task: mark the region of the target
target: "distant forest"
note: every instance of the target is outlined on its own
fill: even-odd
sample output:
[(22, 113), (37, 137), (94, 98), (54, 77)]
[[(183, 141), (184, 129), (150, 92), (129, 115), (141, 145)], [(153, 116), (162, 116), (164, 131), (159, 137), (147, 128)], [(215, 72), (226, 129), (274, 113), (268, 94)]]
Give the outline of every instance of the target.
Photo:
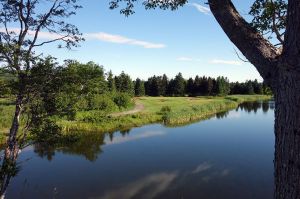
[[(243, 82), (230, 82), (227, 77), (220, 76), (216, 78), (203, 76), (201, 77), (197, 75), (193, 78), (185, 79), (180, 72), (173, 79), (164, 74), (161, 76), (153, 76), (145, 80), (138, 78), (134, 80), (127, 74), (124, 72), (118, 75), (114, 75), (111, 70), (106, 74), (103, 67), (97, 64), (90, 62), (83, 64), (76, 61), (66, 61), (63, 66), (59, 66), (55, 63), (45, 62), (46, 73), (50, 73), (57, 81), (61, 83), (60, 87), (64, 88), (67, 84), (71, 95), (75, 89), (69, 88), (79, 86), (80, 93), (103, 94), (107, 92), (114, 92), (125, 93), (131, 96), (225, 96), (229, 94), (271, 94), (270, 89), (263, 83), (259, 82), (256, 80), (250, 80)], [(10, 74), (4, 69), (0, 69), (0, 96), (14, 95), (14, 80)], [(30, 81), (40, 81), (41, 84), (46, 84), (46, 82), (42, 82), (42, 78), (36, 75), (47, 75), (45, 74), (34, 74), (39, 72), (33, 69), (31, 79)]]

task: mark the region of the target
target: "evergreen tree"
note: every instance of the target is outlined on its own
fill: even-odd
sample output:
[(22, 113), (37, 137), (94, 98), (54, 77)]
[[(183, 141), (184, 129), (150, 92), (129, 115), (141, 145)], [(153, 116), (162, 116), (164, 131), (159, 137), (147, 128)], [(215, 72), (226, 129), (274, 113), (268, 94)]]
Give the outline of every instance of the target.
[(228, 95), (230, 91), (230, 87), (228, 79), (223, 77), (222, 75), (221, 77), (217, 77), (216, 84), (216, 95), (223, 96), (224, 96)]
[(115, 76), (115, 80), (116, 88), (118, 92), (122, 92), (127, 93), (131, 95), (134, 95), (134, 86), (132, 81), (129, 75), (125, 74), (125, 73), (123, 70), (120, 75), (116, 77)]
[(110, 70), (108, 73), (107, 82), (108, 86), (108, 90), (111, 92), (115, 92), (116, 90), (116, 88), (115, 79), (114, 79), (112, 71)]
[(169, 81), (167, 76), (165, 75), (167, 74), (163, 74), (160, 84), (160, 95), (165, 96), (166, 96), (167, 92), (167, 89)]
[(174, 80), (174, 93), (172, 93), (176, 96), (184, 96), (185, 94), (185, 82), (184, 78), (183, 78), (181, 73), (178, 73), (178, 76), (177, 74)]
[(207, 84), (206, 91), (207, 94), (205, 95), (210, 95), (208, 96), (212, 95), (214, 83), (213, 84), (213, 80), (210, 76), (207, 80)]
[(246, 85), (245, 89), (246, 87), (246, 94), (250, 94), (250, 95), (254, 94), (254, 89), (251, 81), (247, 81), (245, 85)]
[(193, 89), (194, 87), (193, 95), (196, 96), (200, 95), (200, 92), (201, 88), (200, 90), (201, 85), (201, 81), (198, 75), (196, 75), (194, 82), (194, 84)]
[(144, 96), (145, 94), (145, 89), (144, 82), (138, 78), (137, 78), (135, 82), (135, 96)]
[(194, 86), (194, 80), (191, 78), (189, 78), (187, 82), (186, 89), (186, 91), (189, 96), (193, 96)]

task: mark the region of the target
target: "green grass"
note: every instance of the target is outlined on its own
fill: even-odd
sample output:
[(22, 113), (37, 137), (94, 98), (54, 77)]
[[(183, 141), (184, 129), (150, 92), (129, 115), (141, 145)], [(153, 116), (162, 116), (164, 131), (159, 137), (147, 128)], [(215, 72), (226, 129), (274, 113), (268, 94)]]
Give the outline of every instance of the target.
[[(58, 119), (57, 124), (61, 126), (65, 135), (74, 135), (78, 132), (86, 133), (91, 132), (110, 132), (118, 130), (124, 130), (152, 123), (163, 123), (168, 126), (181, 125), (208, 118), (218, 113), (226, 111), (237, 107), (239, 103), (247, 101), (268, 100), (272, 97), (268, 96), (260, 95), (231, 95), (233, 96), (221, 97), (143, 97), (135, 98), (135, 101), (143, 105), (144, 109), (138, 113), (130, 115), (119, 116), (113, 117), (114, 116), (103, 115), (103, 113), (95, 111), (86, 111), (77, 113), (74, 121), (70, 121), (63, 119)], [(8, 131), (12, 119), (14, 108), (9, 99), (0, 99), (0, 141), (5, 138), (5, 135)]]
[[(247, 101), (268, 100), (272, 97), (263, 95), (233, 95), (226, 97), (141, 97), (134, 99), (139, 103), (143, 104), (145, 109), (140, 112), (130, 115), (114, 117), (104, 116), (99, 116), (94, 112), (90, 112), (80, 113), (80, 117), (76, 117), (76, 121), (67, 121), (65, 120), (59, 121), (59, 125), (63, 128), (64, 132), (69, 133), (73, 131), (98, 132), (109, 132), (117, 130), (124, 130), (152, 123), (163, 123), (168, 126), (173, 126), (191, 123), (191, 122), (211, 117), (217, 113), (236, 108), (238, 104)], [(171, 111), (161, 111), (163, 107), (169, 107)], [(88, 115), (88, 117), (84, 117), (84, 115)]]
[(11, 123), (13, 116), (13, 114), (15, 107), (13, 104), (11, 99), (5, 98), (0, 98), (0, 143), (2, 143), (5, 139), (7, 133), (8, 133)]

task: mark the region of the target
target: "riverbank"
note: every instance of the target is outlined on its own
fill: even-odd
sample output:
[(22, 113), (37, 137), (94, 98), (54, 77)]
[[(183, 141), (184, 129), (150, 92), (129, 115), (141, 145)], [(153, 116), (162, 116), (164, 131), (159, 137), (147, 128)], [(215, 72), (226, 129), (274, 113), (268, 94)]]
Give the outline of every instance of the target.
[[(168, 126), (184, 125), (196, 121), (211, 117), (217, 113), (223, 112), (237, 107), (241, 103), (248, 101), (269, 100), (272, 96), (260, 95), (231, 95), (233, 96), (221, 97), (144, 97), (134, 98), (136, 104), (143, 108), (133, 111), (132, 114), (113, 113), (105, 117), (98, 118), (96, 113), (92, 114), (96, 118), (90, 118), (88, 122), (86, 122), (86, 118), (76, 117), (74, 121), (60, 120), (58, 123), (66, 134), (77, 132), (110, 132), (118, 130), (124, 131), (131, 128), (153, 123), (162, 123)], [(89, 113), (89, 117), (92, 117)]]
[[(209, 96), (205, 97), (139, 97), (134, 99), (136, 106), (131, 109), (133, 110), (126, 110), (123, 112), (111, 113), (106, 116), (100, 115), (95, 111), (88, 111), (76, 113), (75, 119), (71, 121), (62, 119), (57, 119), (57, 124), (62, 128), (64, 135), (70, 136), (92, 132), (102, 133), (107, 132), (112, 132), (118, 130), (125, 131), (131, 128), (153, 123), (162, 123), (168, 126), (174, 126), (187, 124), (214, 116), (215, 114), (236, 108), (239, 104), (243, 102), (265, 100), (271, 99), (271, 96), (261, 95), (231, 95), (233, 96), (221, 97), (213, 97)], [(12, 119), (14, 107), (11, 99), (0, 99), (0, 144), (5, 141), (10, 125)]]

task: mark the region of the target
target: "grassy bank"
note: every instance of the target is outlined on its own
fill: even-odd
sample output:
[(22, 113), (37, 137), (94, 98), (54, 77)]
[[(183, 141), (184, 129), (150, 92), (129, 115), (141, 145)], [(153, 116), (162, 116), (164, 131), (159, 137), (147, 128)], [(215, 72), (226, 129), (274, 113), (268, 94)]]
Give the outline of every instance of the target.
[(13, 114), (15, 107), (13, 104), (11, 99), (5, 98), (0, 98), (0, 144), (4, 142), (7, 134), (9, 130), (13, 116)]
[[(75, 120), (71, 121), (60, 119), (56, 122), (61, 126), (65, 135), (74, 135), (78, 133), (99, 132), (111, 132), (117, 130), (127, 130), (134, 127), (152, 123), (163, 123), (168, 126), (173, 126), (187, 124), (191, 122), (208, 118), (218, 113), (226, 111), (237, 107), (241, 103), (247, 101), (268, 100), (272, 97), (261, 95), (233, 95), (235, 96), (219, 97), (143, 97), (135, 98), (136, 103), (141, 104), (143, 109), (137, 113), (126, 115), (118, 116), (104, 115), (95, 111), (78, 112), (76, 115)], [(0, 143), (4, 141), (10, 126), (13, 115), (14, 107), (10, 99), (0, 99)]]
[(241, 103), (247, 101), (268, 100), (272, 97), (261, 95), (233, 95), (235, 96), (219, 97), (145, 97), (135, 98), (136, 102), (143, 105), (144, 109), (139, 112), (134, 114), (115, 117), (109, 116), (103, 117), (99, 117), (94, 113), (95, 117), (87, 122), (83, 120), (81, 116), (76, 117), (75, 121), (70, 121), (62, 120), (58, 122), (66, 134), (79, 131), (92, 132), (109, 132), (117, 130), (124, 130), (143, 125), (153, 123), (164, 123), (165, 125), (172, 126), (185, 124), (210, 117), (217, 113), (226, 111), (237, 107)]

